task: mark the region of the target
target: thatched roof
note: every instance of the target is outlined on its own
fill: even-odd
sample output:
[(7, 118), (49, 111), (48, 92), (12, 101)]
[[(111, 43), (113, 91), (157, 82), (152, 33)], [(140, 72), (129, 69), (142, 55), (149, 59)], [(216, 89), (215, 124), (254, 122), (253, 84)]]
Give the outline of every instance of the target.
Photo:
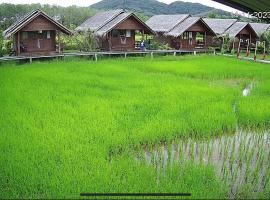
[(56, 25), (62, 32), (67, 34), (71, 36), (72, 32), (64, 26), (52, 18), (42, 11), (40, 10), (35, 10), (33, 11), (28, 13), (20, 19), (18, 20), (3, 32), (3, 36), (4, 38), (8, 38), (19, 31), (33, 20), (37, 17), (39, 16), (43, 16), (44, 17), (52, 23)]
[(80, 32), (81, 31), (96, 31), (108, 23), (113, 19), (124, 12), (122, 9), (117, 9), (119, 10), (114, 10), (102, 12), (98, 13), (92, 17), (91, 17), (88, 19), (75, 29), (75, 30)]
[(245, 22), (237, 22), (235, 23), (228, 29), (224, 32), (224, 35), (229, 35), (229, 37), (237, 37), (235, 36), (246, 27), (248, 26), (254, 33), (254, 35), (258, 35), (257, 34), (254, 29), (253, 29), (249, 23)]
[(190, 16), (187, 14), (182, 14), (180, 15), (156, 15), (150, 18), (146, 23), (150, 28), (156, 32), (160, 32), (163, 33), (171, 31), (172, 29), (184, 20)]
[(237, 19), (223, 19), (209, 18), (205, 18), (203, 19), (206, 24), (217, 34), (220, 35), (222, 34), (234, 24), (237, 22)]
[(209, 31), (213, 33), (215, 35), (214, 31), (206, 24), (205, 23), (200, 17), (189, 17), (187, 18), (176, 26), (170, 31), (167, 33), (164, 34), (167, 36), (177, 37), (181, 35), (191, 27), (199, 21), (200, 21), (207, 27)]
[(145, 28), (146, 33), (155, 34), (155, 32), (142, 21), (133, 13), (127, 13), (120, 9), (118, 10), (107, 11), (105, 12), (99, 13), (92, 17), (88, 19), (82, 24), (78, 27), (77, 26), (76, 31), (80, 32), (85, 31), (91, 31), (96, 35), (101, 37), (103, 36), (125, 20), (131, 17), (132, 17)]
[(260, 23), (250, 23), (251, 27), (255, 30), (258, 35), (260, 35), (265, 32), (268, 31), (270, 31), (270, 24)]

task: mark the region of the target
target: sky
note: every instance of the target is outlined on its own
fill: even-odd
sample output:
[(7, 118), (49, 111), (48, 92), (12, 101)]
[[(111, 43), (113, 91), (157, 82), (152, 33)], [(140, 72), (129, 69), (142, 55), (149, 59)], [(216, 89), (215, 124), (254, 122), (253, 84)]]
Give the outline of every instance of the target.
[[(63, 6), (77, 5), (78, 6), (90, 6), (90, 5), (100, 1), (102, 0), (26, 0), (28, 1), (22, 0), (0, 0), (0, 3), (7, 3), (20, 4), (24, 4), (28, 3), (29, 4), (34, 3), (49, 4), (53, 4)], [(214, 2), (211, 0), (181, 0), (187, 2), (200, 3), (209, 6), (224, 10), (231, 12), (240, 12), (236, 10), (218, 3)], [(177, 0), (157, 0), (168, 4)]]

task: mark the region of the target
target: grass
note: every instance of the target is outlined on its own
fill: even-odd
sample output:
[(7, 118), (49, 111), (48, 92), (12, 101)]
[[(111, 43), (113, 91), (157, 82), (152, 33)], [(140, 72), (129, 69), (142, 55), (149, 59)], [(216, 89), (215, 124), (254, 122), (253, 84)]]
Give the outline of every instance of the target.
[[(222, 198), (227, 196), (226, 186), (215, 175), (211, 167), (198, 166), (190, 163), (180, 168), (175, 167), (173, 173), (168, 173), (157, 182), (157, 175), (154, 168), (133, 162), (132, 152), (143, 144), (171, 140), (177, 137), (211, 138), (219, 135), (233, 133), (237, 124), (244, 128), (269, 129), (270, 115), (269, 109), (270, 95), (269, 79), (270, 75), (269, 66), (262, 64), (228, 58), (209, 56), (186, 57), (144, 58), (106, 60), (95, 62), (84, 60), (63, 60), (19, 65), (3, 63), (0, 67), (0, 131), (1, 135), (0, 146), (0, 198), (79, 198), (80, 192), (192, 192), (192, 198)], [(255, 88), (249, 97), (241, 97), (242, 91), (249, 82), (255, 82)], [(236, 102), (238, 111), (233, 113), (232, 106)]]

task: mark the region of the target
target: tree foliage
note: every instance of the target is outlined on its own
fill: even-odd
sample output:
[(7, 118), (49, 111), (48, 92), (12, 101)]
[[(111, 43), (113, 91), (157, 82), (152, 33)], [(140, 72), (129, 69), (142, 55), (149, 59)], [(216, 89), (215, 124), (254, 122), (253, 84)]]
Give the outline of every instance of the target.
[(18, 5), (13, 4), (3, 3), (4, 4), (0, 4), (0, 28), (1, 30), (5, 30), (7, 28), (13, 23), (29, 12), (33, 10), (39, 9), (43, 11), (57, 20), (64, 25), (69, 28), (76, 27), (82, 23), (84, 21), (91, 16), (95, 14), (95, 11), (89, 8), (85, 7), (71, 6), (67, 7), (63, 7), (54, 5), (50, 5), (46, 4), (47, 5), (35, 4), (16, 4)]

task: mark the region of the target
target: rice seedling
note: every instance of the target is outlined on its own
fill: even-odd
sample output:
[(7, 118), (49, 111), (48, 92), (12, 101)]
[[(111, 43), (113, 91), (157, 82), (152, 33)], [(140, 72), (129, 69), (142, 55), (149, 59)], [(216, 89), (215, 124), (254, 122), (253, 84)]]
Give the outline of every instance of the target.
[[(232, 136), (228, 136), (224, 137), (224, 143), (220, 142), (221, 138), (212, 139), (205, 143), (204, 141), (196, 140), (188, 141), (187, 146), (194, 147), (194, 151), (188, 151), (180, 156), (183, 160), (182, 165), (186, 162), (191, 162), (198, 165), (205, 164), (208, 166), (214, 166), (216, 173), (221, 179), (226, 184), (230, 187), (230, 191), (229, 195), (233, 198), (241, 198), (245, 197), (249, 198), (253, 197), (256, 198), (262, 195), (266, 190), (264, 185), (268, 185), (269, 178), (265, 176), (269, 173), (270, 160), (264, 155), (269, 154), (270, 150), (269, 146), (263, 144), (268, 144), (270, 140), (268, 133), (257, 134), (251, 133), (247, 133), (242, 131)], [(212, 148), (208, 148), (211, 153), (210, 161), (207, 163), (199, 159), (200, 155), (197, 151), (203, 152), (202, 149), (207, 148), (210, 144)], [(251, 142), (257, 145), (252, 150), (245, 151), (241, 150), (245, 148)], [(166, 157), (164, 162), (173, 164), (173, 162), (168, 159), (174, 159), (174, 157)], [(231, 150), (225, 151), (220, 150), (227, 144)], [(207, 156), (208, 152), (204, 151), (203, 157)], [(183, 146), (185, 146), (182, 140), (178, 142)], [(149, 157), (153, 156), (150, 151)], [(241, 194), (244, 189), (245, 195)], [(257, 146), (264, 147), (259, 149)], [(250, 157), (253, 159), (244, 159)], [(197, 147), (201, 147), (199, 151)], [(220, 155), (220, 151), (221, 153), (226, 155)]]
[[(244, 167), (246, 163), (246, 176), (250, 176), (252, 170), (248, 167), (258, 144), (257, 135), (251, 136), (250, 147), (242, 144), (244, 151), (241, 153), (231, 152), (233, 139), (226, 139), (234, 136), (236, 127), (246, 130), (251, 129), (255, 132), (262, 130), (269, 130), (270, 121), (269, 112), (270, 105), (269, 86), (270, 71), (268, 65), (206, 55), (194, 57), (189, 56), (181, 57), (114, 59), (106, 59), (96, 62), (81, 59), (68, 61), (62, 60), (19, 65), (3, 63), (0, 67), (0, 131), (1, 135), (0, 146), (0, 198), (79, 198), (80, 192), (191, 192), (193, 198), (223, 198), (229, 196), (230, 184), (225, 183), (231, 175), (229, 170), (233, 160), (241, 159)], [(270, 192), (266, 189), (269, 184), (269, 165), (267, 167), (261, 197), (265, 197)], [(253, 82), (256, 84), (249, 96), (243, 97), (242, 92), (244, 86)], [(250, 196), (249, 184), (243, 183), (243, 189), (239, 188), (236, 195)], [(169, 147), (172, 140), (182, 140), (177, 149), (174, 156)], [(222, 164), (217, 165), (219, 170), (223, 172), (224, 182), (217, 176), (214, 164), (221, 160)], [(233, 167), (233, 178), (237, 177), (237, 169)], [(148, 165), (141, 161), (146, 158), (150, 160)], [(232, 109), (233, 101), (236, 106), (236, 113)], [(163, 145), (163, 151), (159, 146), (161, 140)], [(235, 143), (242, 140), (240, 135)], [(140, 149), (144, 145), (147, 150)], [(269, 143), (264, 149), (269, 149)]]

